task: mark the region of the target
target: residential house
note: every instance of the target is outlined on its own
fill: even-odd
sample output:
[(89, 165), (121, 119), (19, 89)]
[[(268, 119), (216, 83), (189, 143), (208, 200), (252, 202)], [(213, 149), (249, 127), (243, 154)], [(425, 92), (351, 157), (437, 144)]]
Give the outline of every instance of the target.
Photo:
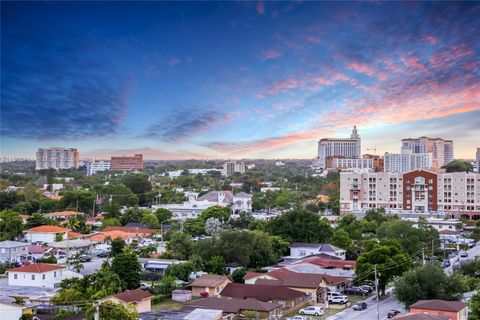
[(28, 242), (32, 243), (36, 242), (47, 243), (54, 242), (58, 234), (62, 235), (61, 236), (62, 240), (67, 239), (68, 235), (69, 229), (61, 227), (49, 225), (41, 225), (43, 226), (38, 226), (30, 229), (24, 230), (25, 238)]
[(289, 270), (301, 273), (316, 273), (340, 277), (349, 278), (353, 278), (355, 274), (355, 270), (356, 262), (348, 260), (340, 260), (330, 259), (322, 257), (314, 257), (312, 258), (308, 258), (289, 264), (284, 267)]
[(26, 286), (43, 287), (54, 288), (56, 284), (59, 284), (65, 277), (66, 267), (60, 265), (40, 263), (36, 263), (32, 264), (24, 265), (20, 267), (7, 270), (8, 274), (8, 286)]
[(252, 199), (253, 195), (245, 193), (246, 192), (242, 192), (238, 193), (233, 196), (232, 211), (234, 213), (247, 212), (251, 212), (252, 210)]
[(423, 313), (414, 314), (408, 313), (410, 314), (400, 314), (394, 317), (395, 320), (445, 320), (451, 320), (451, 319), (448, 315), (438, 314), (440, 315), (421, 314)]
[(432, 300), (431, 300), (420, 300), (410, 306), (410, 313), (417, 314), (441, 315), (445, 315), (449, 316), (451, 320), (468, 320), (467, 304), (463, 302), (459, 301)]
[(305, 302), (307, 297), (305, 293), (285, 287), (270, 285), (242, 284), (244, 283), (229, 283), (222, 291), (219, 296), (223, 297), (245, 299), (253, 299), (266, 302), (270, 302), (278, 304), (282, 306), (282, 308), (290, 308), (295, 307)]
[(183, 320), (218, 320), (222, 319), (223, 310), (207, 309), (198, 308), (193, 310), (185, 316), (184, 315)]
[(57, 220), (68, 220), (70, 217), (79, 215), (83, 216), (84, 214), (83, 212), (69, 211), (62, 211), (60, 212), (53, 212), (45, 214), (44, 216), (50, 218)]
[(0, 241), (0, 263), (13, 262), (22, 262), (27, 260), (28, 256), (28, 248), (29, 244), (24, 242), (20, 242), (12, 241), (6, 240), (8, 241)]
[(277, 304), (249, 299), (225, 298), (213, 297), (210, 297), (202, 299), (194, 300), (187, 303), (180, 310), (192, 310), (197, 308), (208, 309), (222, 310), (224, 316), (233, 314), (239, 317), (243, 314), (251, 312), (255, 312), (256, 319), (274, 319), (279, 318), (282, 314), (281, 306)]
[(346, 250), (339, 248), (329, 244), (315, 243), (292, 243), (290, 246), (290, 256), (285, 258), (292, 259), (297, 259), (319, 254), (323, 254), (332, 257), (342, 259), (346, 259)]
[(0, 301), (0, 315), (2, 320), (17, 320), (21, 318), (24, 313), (25, 308), (24, 306), (13, 303), (11, 303)]
[(191, 284), (192, 296), (197, 296), (195, 297), (201, 296), (201, 292), (207, 292), (209, 297), (215, 297), (219, 295), (221, 291), (225, 288), (227, 284), (232, 282), (229, 277), (218, 275), (208, 274), (202, 276), (199, 278), (194, 280)]
[(129, 290), (101, 299), (100, 302), (101, 303), (108, 301), (125, 304), (123, 305), (127, 306), (129, 304), (134, 304), (135, 308), (138, 313), (149, 312), (151, 311), (151, 300), (152, 294), (149, 292), (140, 288), (132, 290)]

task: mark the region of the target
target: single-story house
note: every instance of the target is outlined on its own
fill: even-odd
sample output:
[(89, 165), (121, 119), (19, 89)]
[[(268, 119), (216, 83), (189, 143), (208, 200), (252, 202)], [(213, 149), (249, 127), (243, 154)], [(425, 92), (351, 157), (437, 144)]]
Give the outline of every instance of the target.
[(11, 262), (19, 262), (26, 261), (28, 257), (28, 248), (29, 244), (24, 242), (20, 242), (12, 241), (6, 240), (8, 241), (0, 241), (0, 263)]
[(188, 290), (175, 290), (173, 291), (172, 292), (172, 299), (173, 301), (182, 302), (186, 302), (192, 300), (192, 292)]
[(295, 259), (304, 258), (304, 257), (318, 254), (324, 254), (332, 257), (339, 258), (344, 260), (346, 257), (346, 250), (337, 247), (329, 244), (317, 243), (292, 243), (290, 246), (290, 254), (287, 258), (291, 259)]
[(420, 300), (410, 306), (410, 313), (417, 314), (441, 315), (445, 315), (449, 316), (451, 320), (468, 320), (468, 311), (467, 313), (468, 306), (466, 303), (459, 301), (432, 300), (431, 300)]
[(221, 310), (196, 308), (189, 313), (185, 316), (184, 315), (183, 320), (218, 320), (222, 319), (222, 317), (223, 311)]
[(100, 302), (101, 303), (108, 301), (119, 303), (126, 305), (130, 304), (134, 304), (135, 308), (138, 313), (149, 312), (151, 311), (151, 300), (152, 294), (148, 291), (138, 288), (139, 289), (129, 290), (101, 299)]
[(223, 297), (245, 299), (253, 299), (266, 302), (270, 302), (278, 304), (285, 308), (291, 308), (303, 303), (307, 300), (306, 294), (303, 292), (291, 289), (283, 286), (247, 284), (239, 283), (229, 283), (222, 291), (219, 296)]
[(212, 297), (191, 301), (185, 304), (180, 310), (192, 310), (196, 308), (222, 310), (224, 315), (228, 315), (233, 314), (239, 316), (246, 313), (254, 312), (258, 319), (273, 319), (280, 318), (282, 314), (281, 306), (277, 304), (249, 299), (225, 298)]
[(69, 229), (61, 227), (48, 225), (41, 225), (43, 226), (38, 226), (30, 229), (24, 230), (25, 238), (30, 243), (36, 242), (47, 243), (53, 242), (56, 240), (57, 234), (61, 234), (62, 240), (67, 239), (68, 235)]
[(54, 288), (56, 284), (58, 284), (65, 278), (66, 268), (65, 266), (41, 263), (36, 263), (32, 264), (24, 265), (20, 267), (7, 270), (8, 274), (8, 286), (26, 286), (43, 287)]
[(58, 220), (68, 220), (70, 217), (75, 216), (80, 216), (78, 215), (84, 216), (84, 213), (82, 212), (70, 211), (62, 211), (60, 212), (53, 212), (45, 214), (44, 216), (50, 218)]
[(439, 315), (421, 314), (414, 314), (408, 313), (410, 314), (400, 314), (394, 317), (395, 320), (451, 320), (451, 319), (448, 315), (444, 315), (440, 314)]
[(209, 297), (214, 297), (218, 296), (223, 289), (224, 289), (227, 284), (232, 282), (230, 278), (220, 275), (207, 274), (202, 276), (199, 278), (194, 280), (191, 284), (192, 296), (200, 297), (202, 292), (207, 292)]
[(31, 314), (32, 312), (32, 308), (21, 305), (19, 305), (15, 303), (0, 301), (0, 318), (3, 320), (18, 320), (24, 314)]

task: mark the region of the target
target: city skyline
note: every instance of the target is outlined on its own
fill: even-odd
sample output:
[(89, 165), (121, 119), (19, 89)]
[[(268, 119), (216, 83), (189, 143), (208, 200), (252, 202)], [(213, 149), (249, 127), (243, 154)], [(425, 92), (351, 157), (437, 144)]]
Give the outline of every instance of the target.
[(314, 158), (318, 140), (327, 137), (347, 137), (355, 124), (362, 138), (362, 154), (376, 146), (377, 153), (400, 152), (401, 139), (428, 136), (454, 140), (456, 158), (474, 158), (480, 135), (480, 43), (478, 39), (480, 16), (480, 3), (340, 3), (260, 2), (175, 3), (152, 2), (142, 3), (64, 3), (2, 2), (1, 156), (34, 158), (37, 148), (60, 146), (79, 149), (81, 155), (108, 159), (113, 155), (144, 154), (144, 159)]

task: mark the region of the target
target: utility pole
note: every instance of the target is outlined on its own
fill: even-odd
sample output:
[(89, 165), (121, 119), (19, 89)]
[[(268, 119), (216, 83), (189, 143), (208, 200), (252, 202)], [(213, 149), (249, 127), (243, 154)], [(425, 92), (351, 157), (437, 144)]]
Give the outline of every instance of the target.
[(98, 320), (100, 319), (99, 308), (99, 304), (97, 300), (94, 304), (95, 310), (94, 316), (94, 320)]
[(423, 246), (422, 251), (422, 264), (425, 265), (425, 249)]
[(432, 253), (431, 257), (432, 257), (431, 261), (433, 261), (434, 251), (434, 244), (435, 240), (433, 238), (432, 240)]
[(376, 299), (376, 308), (377, 320), (381, 319), (380, 318), (379, 315), (379, 293), (378, 286), (377, 269), (377, 265), (374, 265), (375, 281)]

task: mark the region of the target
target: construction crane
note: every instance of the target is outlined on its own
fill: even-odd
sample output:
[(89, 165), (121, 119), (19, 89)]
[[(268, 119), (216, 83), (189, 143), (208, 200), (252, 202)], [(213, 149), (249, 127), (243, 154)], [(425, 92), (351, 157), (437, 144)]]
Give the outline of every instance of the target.
[(375, 145), (373, 148), (368, 148), (365, 150), (369, 151), (373, 151), (373, 152), (376, 157), (376, 152), (377, 150)]

